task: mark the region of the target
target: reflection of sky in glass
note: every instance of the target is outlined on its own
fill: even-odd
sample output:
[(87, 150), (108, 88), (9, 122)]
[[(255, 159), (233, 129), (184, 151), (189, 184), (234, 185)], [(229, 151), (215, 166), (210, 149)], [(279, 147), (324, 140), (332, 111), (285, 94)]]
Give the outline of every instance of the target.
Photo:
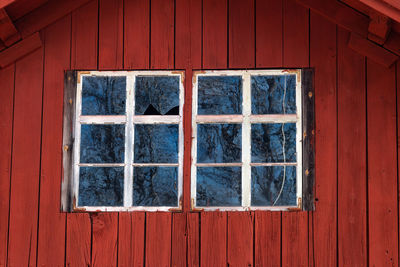
[(133, 206), (177, 206), (178, 204), (177, 192), (178, 168), (176, 167), (134, 167), (133, 188), (134, 188), (133, 195)]
[[(272, 206), (276, 200), (275, 206), (296, 206), (296, 166), (258, 166), (251, 168), (252, 174), (251, 189), (252, 187), (251, 200), (251, 205), (256, 206)], [(282, 189), (283, 177), (285, 176), (284, 184)]]
[(242, 80), (241, 76), (198, 76), (198, 115), (210, 115), (233, 114), (242, 114)]
[(197, 185), (196, 206), (241, 206), (241, 167), (197, 167)]
[(79, 182), (79, 193), (78, 206), (123, 206), (123, 199), (124, 167), (80, 167)]
[(296, 75), (269, 75), (267, 76), (251, 76), (251, 90), (252, 114), (296, 114)]
[(197, 160), (200, 163), (224, 163), (241, 162), (241, 124), (200, 124), (196, 127), (198, 131)]
[(122, 76), (82, 76), (82, 115), (125, 115), (126, 90), (126, 77)]

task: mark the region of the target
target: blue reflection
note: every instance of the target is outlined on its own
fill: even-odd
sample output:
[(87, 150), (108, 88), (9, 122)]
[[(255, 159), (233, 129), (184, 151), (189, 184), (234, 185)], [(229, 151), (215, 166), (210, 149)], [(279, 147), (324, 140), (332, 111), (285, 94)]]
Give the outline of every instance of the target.
[[(252, 177), (251, 185), (252, 189), (251, 196), (251, 206), (272, 206), (275, 202), (275, 206), (297, 206), (296, 200), (297, 196), (296, 187), (296, 166), (264, 166), (260, 167), (251, 167)], [(281, 187), (284, 180), (283, 189)]]
[(122, 76), (83, 76), (82, 85), (82, 115), (125, 115), (126, 90), (126, 77)]
[(79, 182), (79, 193), (78, 206), (123, 206), (123, 199), (124, 167), (80, 167)]
[(179, 126), (175, 124), (171, 125), (161, 124), (156, 125), (154, 124), (150, 124), (142, 125), (139, 124), (135, 125), (134, 150), (134, 163), (178, 163), (178, 132)]
[(284, 162), (283, 152), (285, 150), (286, 162), (296, 162), (296, 123), (286, 123), (284, 124), (278, 123), (272, 124), (251, 124), (251, 148), (252, 162)]
[(80, 163), (124, 163), (124, 155), (125, 125), (92, 125), (94, 124), (87, 125), (81, 125), (80, 159)]
[(233, 114), (242, 114), (242, 80), (241, 76), (198, 76), (198, 115), (210, 115)]
[(179, 76), (137, 76), (135, 84), (135, 115), (179, 115)]
[(197, 182), (196, 205), (199, 206), (241, 206), (241, 167), (197, 167)]
[(267, 76), (251, 76), (251, 92), (252, 110), (252, 114), (296, 114), (296, 75), (269, 75)]
[(241, 162), (241, 124), (198, 124), (197, 129), (198, 130), (197, 159), (198, 163), (224, 163)]
[(133, 188), (133, 206), (178, 206), (178, 192), (177, 186), (178, 176), (178, 167), (134, 167)]

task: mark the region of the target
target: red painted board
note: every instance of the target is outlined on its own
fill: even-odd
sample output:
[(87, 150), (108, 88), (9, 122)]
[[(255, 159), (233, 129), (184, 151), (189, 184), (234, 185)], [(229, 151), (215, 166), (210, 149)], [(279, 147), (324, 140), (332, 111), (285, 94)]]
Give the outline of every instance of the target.
[[(396, 71), (397, 88), (396, 93), (397, 91), (397, 118), (398, 135), (397, 137), (399, 141), (399, 136), (400, 130), (399, 132), (400, 122), (400, 118), (399, 114), (400, 110), (399, 108), (400, 102), (400, 62), (397, 62), (396, 68), (397, 72)], [(398, 161), (398, 165), (399, 167), (400, 160), (399, 153), (400, 155), (400, 151), (399, 148), (397, 152), (398, 154), (398, 158), (397, 156)], [(398, 212), (400, 215), (400, 203), (398, 205), (399, 209)], [(398, 176), (400, 172), (400, 168), (398, 168)], [(399, 232), (400, 230), (400, 225), (399, 223), (398, 230)], [(399, 189), (400, 188), (400, 184), (398, 184)], [(400, 244), (399, 246), (399, 251), (400, 249)], [(400, 198), (399, 201), (400, 202)], [(400, 190), (399, 191), (400, 193)]]
[(254, 229), (255, 234), (254, 249), (255, 261), (253, 266), (280, 266), (281, 258), (281, 212), (274, 212), (256, 211), (254, 217), (255, 222)]
[(99, 69), (105, 70), (108, 69), (122, 69), (123, 53), (123, 0), (100, 0), (99, 3)]
[(150, 0), (136, 0), (138, 1), (125, 0), (124, 5), (124, 69), (145, 69), (149, 68), (149, 62), (150, 18)]
[(146, 214), (146, 233), (145, 262), (146, 266), (170, 266), (171, 260), (171, 214), (166, 212), (162, 212), (152, 213), (150, 212)]
[(282, 10), (283, 6), (283, 2), (274, 0), (256, 0), (255, 5), (256, 19), (255, 23), (256, 31), (256, 68), (271, 67), (282, 67), (283, 26), (282, 19), (283, 14)]
[(117, 259), (118, 255), (117, 251), (118, 243), (118, 213), (100, 213), (96, 214), (91, 214), (92, 232), (92, 247), (91, 266), (100, 266), (98, 267), (107, 266), (117, 266)]
[(337, 37), (338, 47), (338, 93), (338, 201), (338, 262), (339, 266), (367, 266), (367, 176), (366, 153), (366, 109), (365, 58), (348, 48), (346, 44), (349, 36), (348, 32), (339, 28)]
[[(176, 0), (176, 4), (175, 47), (175, 69), (184, 69), (188, 68), (199, 69), (201, 68), (202, 42), (201, 44), (202, 24), (202, 0)], [(190, 80), (190, 76), (186, 77)]]
[(45, 46), (44, 71), (43, 108), (42, 137), (41, 164), (40, 187), (39, 230), (38, 239), (38, 258), (37, 262), (39, 266), (45, 265), (50, 266), (63, 266), (65, 255), (65, 229), (66, 217), (65, 213), (60, 213), (60, 205), (62, 156), (60, 152), (62, 144), (63, 106), (63, 102), (64, 70), (70, 68), (70, 52), (71, 16), (67, 16), (45, 29), (44, 48)]
[(398, 194), (396, 185), (397, 181), (396, 138), (396, 93), (395, 66), (389, 69), (367, 60), (367, 109), (368, 171), (368, 212), (369, 216), (368, 220), (369, 224), (369, 260), (370, 266), (398, 266), (398, 213), (397, 200)]
[(254, 214), (250, 212), (230, 212), (226, 215), (228, 216), (227, 229), (227, 262), (228, 266), (253, 266), (253, 250), (254, 252), (253, 243), (254, 215)]
[(151, 0), (151, 36), (150, 67), (157, 69), (170, 69), (174, 68), (174, 4), (174, 0)]
[(66, 233), (67, 237), (66, 248), (66, 266), (71, 267), (75, 267), (90, 266), (91, 262), (91, 222), (88, 214), (84, 213), (77, 213), (73, 214), (67, 214), (67, 229)]
[[(284, 26), (283, 57), (283, 63), (284, 67), (307, 67), (309, 64), (309, 15), (309, 10), (295, 2), (288, 0), (284, 0), (283, 5), (283, 22)], [(282, 212), (282, 266), (308, 266), (309, 245), (308, 234), (308, 212)]]
[(14, 85), (14, 81), (15, 65), (11, 65), (4, 69), (0, 70), (0, 81), (2, 81), (2, 88), (0, 91), (0, 137), (0, 152), (2, 156), (0, 158), (0, 266), (6, 266), (7, 249), (8, 229), (9, 208), (10, 186), (12, 147), (13, 123), (13, 107)]
[(336, 87), (336, 62), (337, 58), (336, 51), (336, 25), (315, 13), (311, 12), (310, 23), (310, 65), (315, 68), (315, 99), (316, 137), (316, 159), (315, 170), (316, 174), (315, 187), (315, 198), (319, 200), (315, 202), (316, 208), (312, 215), (313, 219), (314, 233), (313, 238), (309, 241), (314, 243), (314, 260), (316, 266), (336, 266), (337, 260), (337, 216), (337, 117), (336, 100), (337, 96)]
[(228, 5), (227, 0), (203, 0), (203, 68), (208, 69), (222, 69), (227, 68), (227, 53), (228, 41), (227, 37), (228, 27), (227, 23)]
[(199, 258), (200, 244), (200, 240), (199, 223), (200, 217), (199, 213), (187, 213), (187, 265), (195, 267), (195, 266), (199, 266), (200, 259)]
[(124, 267), (137, 266), (139, 267), (144, 266), (144, 246), (145, 238), (144, 234), (145, 224), (145, 212), (132, 212), (130, 213), (120, 213), (119, 218), (119, 232), (118, 255), (118, 267)]
[(255, 54), (254, 52), (255, 48), (254, 13), (254, 0), (229, 0), (229, 68), (254, 68)]
[(218, 267), (227, 266), (227, 212), (201, 212), (201, 227), (200, 231), (201, 235), (200, 244), (200, 262), (201, 266), (213, 266)]
[(15, 84), (14, 121), (12, 166), (10, 208), (9, 229), (8, 258), (8, 266), (30, 266), (36, 264), (38, 200), (39, 191), (41, 136), (42, 96), (43, 74), (43, 50), (40, 49), (21, 60), (16, 63)]
[(187, 258), (186, 260), (187, 250), (187, 240), (186, 217), (186, 213), (173, 213), (172, 216), (172, 223), (171, 246), (171, 266), (186, 266)]

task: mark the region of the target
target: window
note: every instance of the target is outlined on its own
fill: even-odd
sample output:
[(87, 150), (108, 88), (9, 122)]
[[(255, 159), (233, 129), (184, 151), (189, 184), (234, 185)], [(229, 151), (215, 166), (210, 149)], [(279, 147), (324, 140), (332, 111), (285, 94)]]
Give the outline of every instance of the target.
[(192, 122), (192, 155), (183, 155), (183, 132), (191, 129), (183, 129), (184, 72), (178, 71), (68, 71), (65, 76), (64, 109), (62, 211), (177, 211), (182, 209), (183, 179), (183, 157), (192, 157), (190, 182), (192, 210), (313, 210), (314, 129), (313, 89), (312, 85), (313, 71), (309, 69), (289, 70), (253, 70), (199, 71), (193, 73)]

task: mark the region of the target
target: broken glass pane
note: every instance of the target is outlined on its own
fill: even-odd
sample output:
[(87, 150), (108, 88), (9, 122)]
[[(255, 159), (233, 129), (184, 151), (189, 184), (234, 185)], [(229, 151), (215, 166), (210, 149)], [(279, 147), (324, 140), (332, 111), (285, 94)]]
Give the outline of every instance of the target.
[(126, 77), (122, 76), (83, 76), (82, 85), (82, 115), (125, 115), (126, 83)]
[(242, 114), (242, 80), (241, 76), (200, 76), (198, 79), (198, 115), (210, 115), (233, 114)]
[(241, 206), (241, 167), (197, 167), (197, 182), (196, 205), (199, 206)]
[(135, 115), (179, 115), (179, 76), (137, 76), (135, 84)]
[(134, 163), (178, 163), (178, 132), (179, 126), (176, 124), (169, 125), (165, 124), (136, 124), (134, 129), (135, 133), (134, 142)]
[(275, 123), (273, 124), (251, 124), (251, 148), (252, 162), (267, 162), (271, 163), (280, 162), (296, 162), (296, 123)]
[(256, 206), (296, 206), (296, 166), (259, 166), (251, 168), (252, 174), (252, 178), (251, 185), (252, 189), (251, 196), (251, 205)]
[(133, 206), (178, 206), (178, 188), (177, 190), (178, 171), (177, 167), (134, 167), (133, 190)]
[(202, 163), (224, 163), (241, 162), (241, 124), (199, 124), (197, 127), (198, 134), (197, 153), (197, 162)]
[(251, 88), (252, 114), (296, 114), (296, 75), (269, 75), (267, 76), (251, 76)]
[(124, 167), (80, 167), (79, 182), (79, 193), (78, 206), (123, 206), (123, 199)]
[(124, 163), (124, 155), (125, 125), (105, 125), (83, 124), (81, 128), (80, 159), (80, 163)]

